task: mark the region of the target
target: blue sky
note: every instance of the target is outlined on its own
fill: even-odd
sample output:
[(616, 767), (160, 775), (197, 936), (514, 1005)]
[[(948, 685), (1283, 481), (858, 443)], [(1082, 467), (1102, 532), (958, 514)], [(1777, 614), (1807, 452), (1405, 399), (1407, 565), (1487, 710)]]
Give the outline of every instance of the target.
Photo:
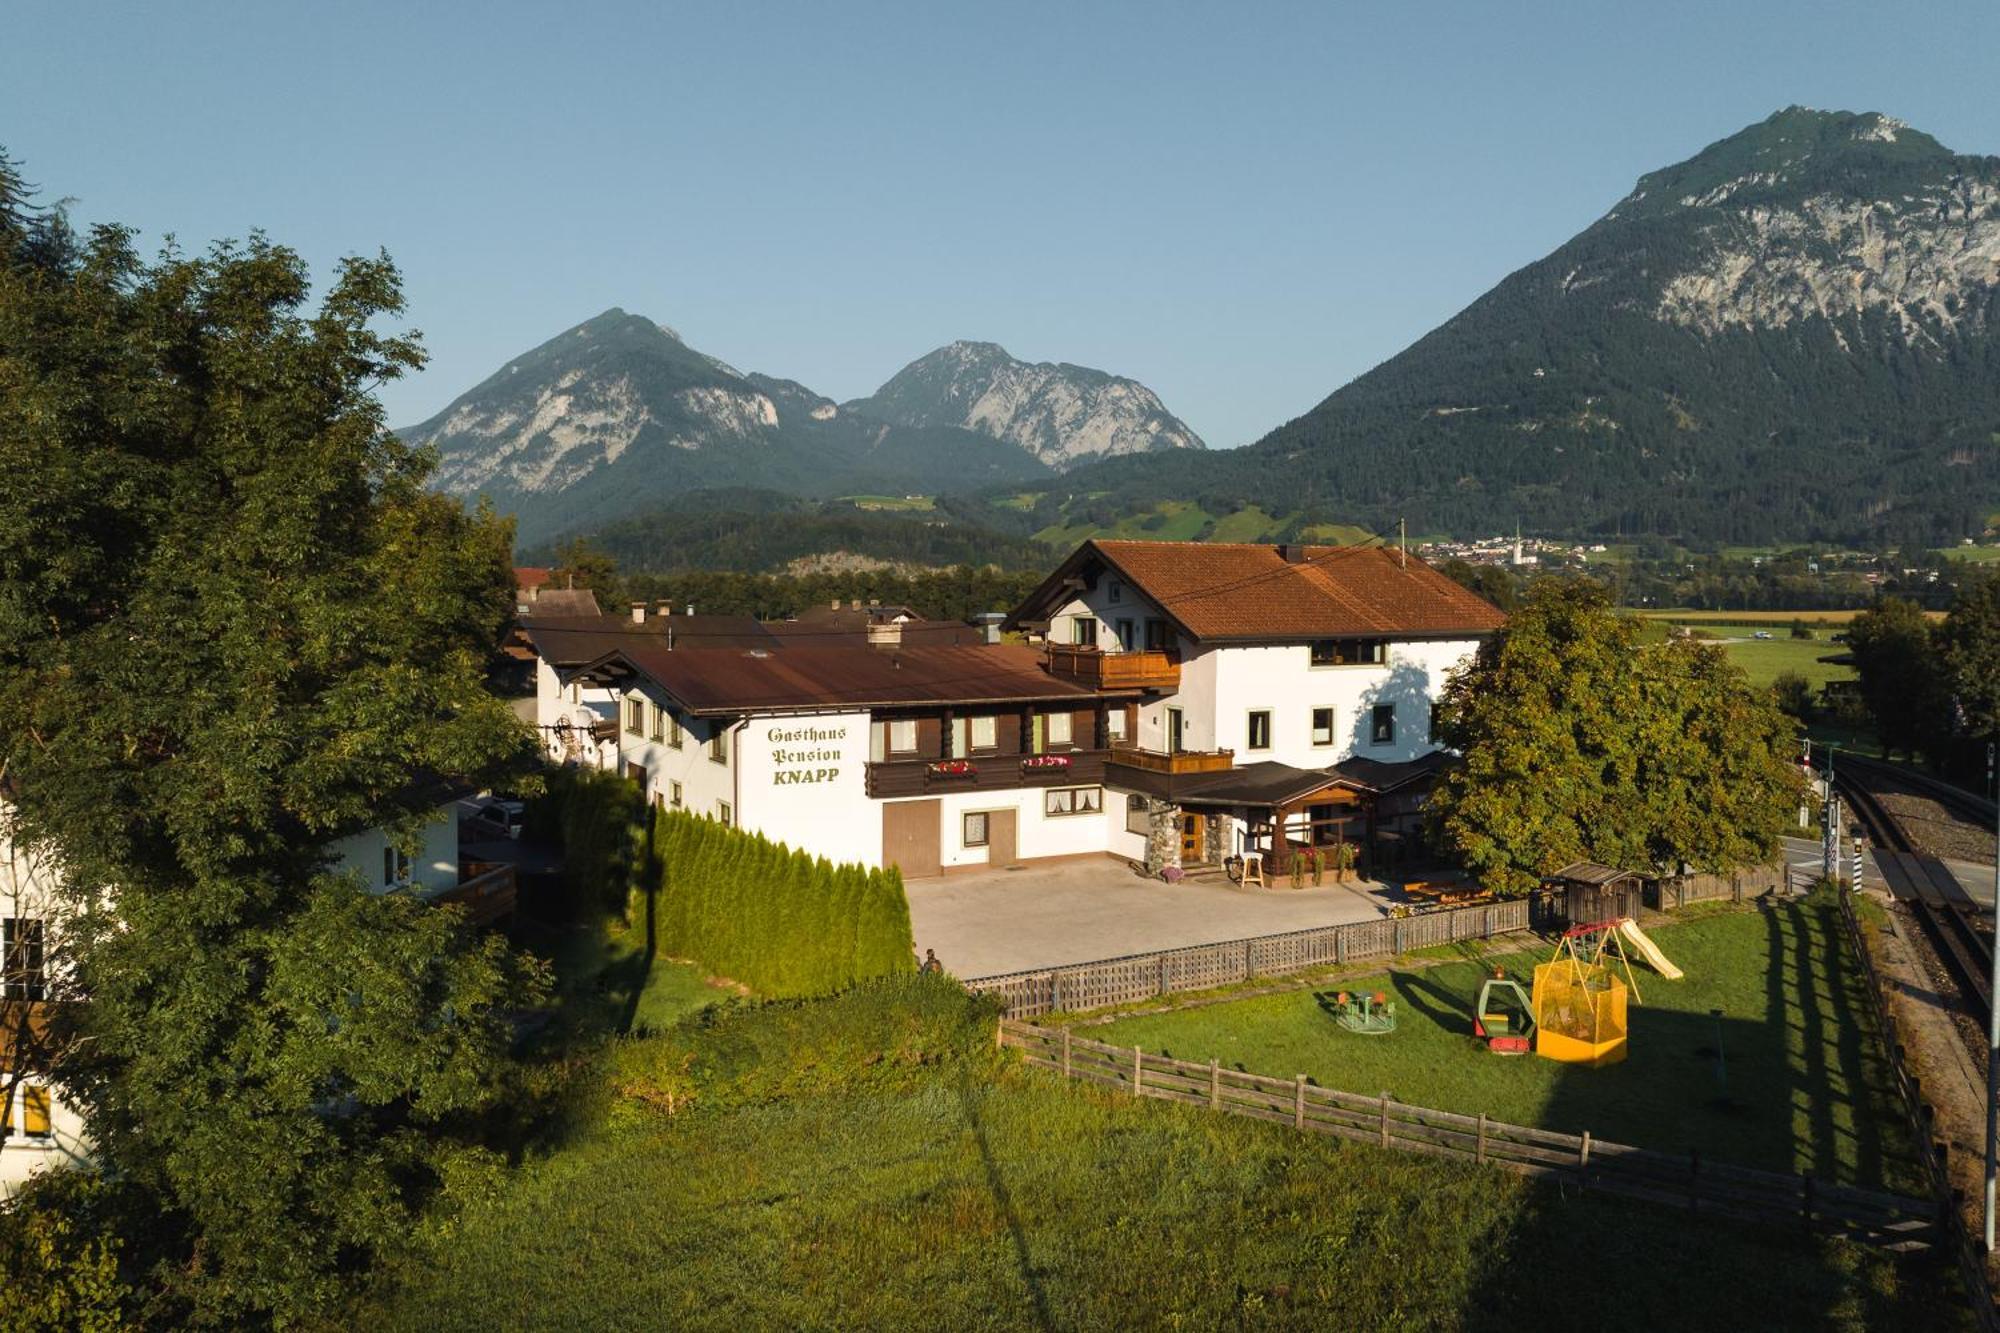
[(1089, 364), (1144, 380), (1214, 446), (1243, 444), (1308, 408), (1598, 217), (1634, 180), (1790, 103), (1895, 114), (1961, 152), (2000, 152), (2000, 100), (1993, 93), (2000, 5), (1728, 3), (1007, 4), (107, 5), (79, 1), (16, 16), (0, 49), (0, 140), (50, 196), (73, 196), (80, 221), (119, 219), (190, 244), (261, 228), (324, 268), (340, 255), (386, 248), (400, 264), (432, 365), (383, 393), (395, 424), (424, 418), (518, 353), (613, 304), (650, 316), (739, 367), (792, 377), (838, 399), (865, 394), (909, 360), (955, 337), (998, 341), (1018, 356)]

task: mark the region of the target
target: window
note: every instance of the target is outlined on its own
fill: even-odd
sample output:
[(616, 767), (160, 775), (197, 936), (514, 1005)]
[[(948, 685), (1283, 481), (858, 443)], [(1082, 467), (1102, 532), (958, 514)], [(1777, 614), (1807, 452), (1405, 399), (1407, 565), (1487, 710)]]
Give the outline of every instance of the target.
[(391, 887), (407, 882), (410, 877), (411, 864), (408, 855), (393, 846), (385, 846), (383, 854), (383, 887)]
[(1058, 788), (1045, 791), (1045, 816), (1060, 817), (1101, 813), (1103, 793), (1102, 787), (1084, 787), (1080, 788)]
[(1108, 599), (1110, 603), (1117, 604), (1122, 602), (1123, 586), (1121, 582), (1114, 580), (1108, 584)]
[(914, 719), (900, 719), (889, 721), (886, 726), (888, 752), (892, 754), (914, 754), (918, 747), (917, 724)]
[(675, 809), (680, 809), (684, 807), (683, 785), (678, 781), (671, 781), (670, 786), (670, 806)]
[(1085, 615), (1072, 617), (1072, 641), (1077, 647), (1095, 647), (1097, 643), (1097, 622), (1094, 616)]
[(989, 716), (976, 716), (968, 719), (970, 744), (969, 750), (991, 750), (997, 748), (997, 717)]
[(1185, 748), (1185, 728), (1184, 711), (1176, 706), (1166, 709), (1168, 749), (1170, 753), (1182, 753)]
[(4, 920), (4, 953), (4, 996), (9, 999), (37, 1001), (45, 999), (44, 923), (41, 919), (11, 917)]
[(52, 1134), (51, 1095), (48, 1087), (39, 1085), (23, 1085), (21, 1127), (23, 1134), (33, 1138), (47, 1138)]
[(708, 755), (711, 761), (726, 765), (728, 761), (728, 730), (719, 724), (709, 740)]
[(632, 735), (644, 737), (646, 701), (634, 695), (626, 700), (626, 715), (625, 730)]
[(988, 815), (984, 812), (968, 812), (963, 815), (962, 828), (962, 841), (964, 846), (969, 848), (988, 846)]
[(1046, 743), (1051, 746), (1067, 747), (1073, 745), (1073, 714), (1068, 712), (1047, 714), (1045, 728)]
[(665, 740), (665, 732), (667, 713), (665, 709), (655, 705), (651, 711), (651, 726), (650, 739), (656, 743)]
[(1147, 651), (1164, 651), (1168, 649), (1170, 638), (1167, 623), (1164, 619), (1150, 618), (1145, 621), (1145, 647)]
[(1246, 748), (1253, 750), (1268, 749), (1271, 745), (1271, 714), (1269, 710), (1253, 710), (1247, 714), (1247, 735)]
[(1310, 666), (1323, 666), (1380, 665), (1386, 661), (1387, 641), (1376, 639), (1328, 639), (1313, 641), (1309, 646)]
[(1391, 745), (1395, 743), (1396, 735), (1395, 704), (1376, 704), (1372, 710), (1371, 718), (1370, 741), (1372, 745)]
[(674, 748), (678, 749), (683, 748), (684, 730), (677, 716), (670, 713), (667, 716), (667, 743)]
[(1142, 795), (1133, 794), (1126, 797), (1126, 828), (1128, 832), (1141, 835), (1151, 835), (1151, 812), (1148, 798)]
[(731, 805), (724, 801), (717, 801), (717, 819), (725, 827), (733, 827), (733, 813)]
[(1123, 651), (1134, 651), (1137, 647), (1135, 620), (1128, 618), (1122, 618), (1116, 621), (1115, 634), (1120, 647)]
[(1127, 719), (1127, 711), (1125, 707), (1119, 706), (1110, 709), (1105, 715), (1105, 733), (1108, 741), (1114, 743), (1124, 742), (1128, 738)]
[(1331, 707), (1314, 707), (1311, 712), (1311, 745), (1316, 746), (1329, 746), (1335, 744), (1335, 710)]

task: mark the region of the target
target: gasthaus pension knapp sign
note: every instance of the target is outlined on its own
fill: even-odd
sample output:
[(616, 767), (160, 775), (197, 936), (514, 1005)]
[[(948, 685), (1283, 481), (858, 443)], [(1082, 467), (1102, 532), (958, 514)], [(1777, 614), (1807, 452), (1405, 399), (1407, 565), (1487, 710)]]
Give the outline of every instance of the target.
[(866, 712), (797, 718), (775, 718), (752, 723), (741, 746), (742, 816), (746, 825), (791, 845), (805, 847), (836, 860), (879, 865), (882, 845), (880, 817), (865, 792), (870, 719)]

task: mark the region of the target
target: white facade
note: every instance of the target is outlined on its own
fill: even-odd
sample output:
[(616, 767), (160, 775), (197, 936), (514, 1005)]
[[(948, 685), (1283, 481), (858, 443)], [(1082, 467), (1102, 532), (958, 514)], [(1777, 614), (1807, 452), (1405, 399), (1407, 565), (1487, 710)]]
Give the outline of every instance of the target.
[[(12, 1191), (38, 1168), (83, 1161), (88, 1155), (82, 1120), (60, 1087), (31, 1069), (17, 1080), (11, 1070), (0, 1070), (0, 1110), (9, 1129), (0, 1152), (0, 1195)], [(39, 933), (41, 958), (52, 962), (63, 915), (58, 897), (59, 877), (52, 865), (18, 847), (0, 830), (0, 909), (6, 942), (13, 943), (24, 930)], [(20, 1020), (14, 1006), (32, 1002), (32, 983), (16, 963), (7, 967), (9, 983), (4, 1016), (10, 1023)], [(0, 807), (0, 823), (4, 823), (5, 811)]]
[(375, 893), (404, 891), (427, 895), (454, 887), (459, 881), (458, 804), (455, 800), (439, 808), (424, 829), (421, 841), (413, 853), (398, 850), (383, 829), (372, 829), (337, 840), (328, 845), (335, 872), (357, 875), (362, 885)]
[[(1401, 763), (1437, 749), (1430, 739), (1430, 711), (1449, 674), (1469, 659), (1479, 646), (1476, 639), (1386, 639), (1381, 661), (1354, 665), (1315, 665), (1311, 643), (1204, 646), (1173, 632), (1159, 610), (1133, 587), (1109, 573), (1093, 590), (1072, 599), (1051, 618), (1049, 638), (1058, 643), (1076, 642), (1079, 619), (1095, 627), (1083, 633), (1108, 653), (1125, 648), (1126, 629), (1143, 649), (1150, 620), (1153, 642), (1178, 654), (1180, 665), (1179, 689), (1141, 707), (1136, 744), (1145, 750), (1171, 751), (1171, 712), (1180, 711), (1180, 749), (1194, 751), (1232, 750), (1239, 764), (1274, 761), (1309, 769), (1327, 767), (1356, 756)], [(1252, 724), (1252, 714), (1267, 714), (1267, 721)], [(1253, 738), (1253, 724), (1268, 733)]]
[(591, 739), (591, 724), (617, 718), (619, 696), (617, 691), (576, 681), (564, 685), (548, 662), (538, 657), (535, 670), (536, 696), (536, 723), (542, 748), (552, 762), (581, 764), (590, 767), (607, 767), (617, 761), (618, 745), (616, 741), (600, 742)]
[[(1122, 832), (1125, 806), (1100, 784), (1083, 783), (946, 793), (918, 798), (874, 798), (866, 790), (874, 720), (867, 711), (758, 715), (732, 725), (699, 718), (680, 718), (681, 745), (673, 745), (675, 715), (657, 688), (645, 683), (621, 696), (619, 766), (637, 779), (640, 768), (648, 802), (693, 813), (721, 818), (777, 841), (838, 862), (878, 867), (884, 863), (884, 807), (922, 800), (938, 802), (940, 862), (947, 869), (988, 864), (991, 845), (966, 844), (965, 814), (1014, 811), (1016, 819), (1016, 855), (1028, 859), (1108, 851), (1111, 816)], [(718, 734), (726, 739), (727, 763), (715, 761), (709, 743)], [(1088, 790), (1096, 795), (1050, 799), (1049, 790)], [(1051, 804), (1087, 807), (1083, 812), (1051, 813)]]

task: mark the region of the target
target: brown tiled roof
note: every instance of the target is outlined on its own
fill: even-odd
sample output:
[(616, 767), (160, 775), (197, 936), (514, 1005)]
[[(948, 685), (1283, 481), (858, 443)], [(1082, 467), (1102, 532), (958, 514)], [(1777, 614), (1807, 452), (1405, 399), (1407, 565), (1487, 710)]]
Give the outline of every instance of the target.
[(545, 567), (514, 567), (513, 571), (517, 589), (527, 590), (538, 588), (549, 582), (552, 576), (552, 569)]
[(532, 594), (529, 603), (531, 614), (541, 617), (596, 616), (602, 613), (592, 589), (562, 589), (545, 587)]
[(555, 667), (580, 666), (630, 644), (664, 642), (671, 631), (676, 648), (770, 649), (776, 642), (763, 624), (749, 616), (682, 615), (649, 617), (644, 623), (617, 616), (529, 616), (522, 619), (519, 626), (540, 656)]
[(1160, 607), (1191, 636), (1201, 641), (1292, 640), (1374, 635), (1431, 637), (1487, 634), (1505, 623), (1501, 611), (1422, 562), (1383, 547), (1296, 547), (1300, 559), (1288, 561), (1279, 545), (1096, 540), (1085, 543), (1023, 608), (1053, 609), (1046, 593), (1060, 590), (1060, 579), (1083, 568), (1094, 554)]
[(895, 651), (852, 646), (787, 648), (774, 652), (695, 648), (667, 650), (663, 641), (635, 638), (586, 667), (587, 673), (604, 678), (630, 671), (651, 679), (692, 713), (727, 715), (840, 708), (1017, 703), (1093, 699), (1094, 691), (1047, 674), (1040, 651), (1020, 645), (916, 646)]

